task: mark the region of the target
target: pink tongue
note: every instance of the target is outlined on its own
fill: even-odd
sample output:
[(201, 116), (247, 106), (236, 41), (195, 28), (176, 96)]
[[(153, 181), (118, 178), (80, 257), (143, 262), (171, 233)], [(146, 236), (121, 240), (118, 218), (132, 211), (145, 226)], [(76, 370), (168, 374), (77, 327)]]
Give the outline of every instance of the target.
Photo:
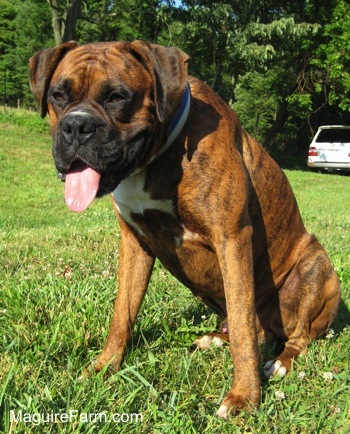
[(65, 202), (69, 209), (75, 212), (82, 212), (87, 209), (94, 199), (97, 193), (99, 187), (99, 183), (101, 175), (89, 166), (83, 164), (79, 164), (66, 174), (65, 185)]

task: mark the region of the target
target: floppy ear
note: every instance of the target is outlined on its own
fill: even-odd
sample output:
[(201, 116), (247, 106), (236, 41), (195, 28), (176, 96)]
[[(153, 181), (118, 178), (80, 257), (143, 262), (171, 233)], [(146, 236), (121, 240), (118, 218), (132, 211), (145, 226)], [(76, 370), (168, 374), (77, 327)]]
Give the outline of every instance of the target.
[(152, 78), (153, 84), (153, 90), (157, 113), (159, 119), (163, 124), (172, 117), (174, 110), (180, 102), (186, 87), (187, 81), (187, 69), (189, 56), (181, 50), (174, 47), (166, 47), (137, 40), (131, 43), (130, 48), (134, 55), (139, 58)]
[(45, 49), (40, 51), (30, 58), (29, 65), (29, 81), (32, 92), (37, 100), (39, 101), (41, 109), (41, 116), (44, 117), (47, 113), (47, 94), (51, 79), (57, 66), (67, 52), (76, 47), (79, 44), (76, 42), (68, 42), (51, 49)]

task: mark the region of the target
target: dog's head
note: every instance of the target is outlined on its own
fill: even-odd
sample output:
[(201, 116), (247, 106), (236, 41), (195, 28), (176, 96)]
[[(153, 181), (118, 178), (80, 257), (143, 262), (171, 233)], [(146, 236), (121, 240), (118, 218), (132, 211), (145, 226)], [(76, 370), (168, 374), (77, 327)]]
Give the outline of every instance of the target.
[(114, 190), (121, 181), (131, 174), (136, 168), (145, 166), (160, 149), (167, 137), (172, 119), (181, 104), (187, 81), (187, 68), (188, 56), (179, 49), (165, 47), (140, 41), (133, 42), (113, 42), (79, 45), (73, 41), (54, 48), (40, 51), (30, 59), (30, 84), (34, 95), (40, 103), (42, 117), (49, 113), (51, 133), (53, 137), (53, 155), (57, 169), (66, 180), (66, 203), (73, 210), (83, 212), (96, 196), (101, 196)]

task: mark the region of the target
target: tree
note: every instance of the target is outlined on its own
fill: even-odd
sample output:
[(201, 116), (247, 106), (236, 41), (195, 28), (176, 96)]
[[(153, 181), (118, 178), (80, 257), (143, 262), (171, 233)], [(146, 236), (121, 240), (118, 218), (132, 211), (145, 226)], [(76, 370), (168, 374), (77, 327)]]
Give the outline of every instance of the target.
[(121, 34), (131, 36), (127, 29), (129, 29), (129, 20), (125, 13), (128, 9), (127, 2), (126, 0), (113, 1), (89, 0), (84, 3), (82, 10), (81, 18), (77, 24), (77, 40), (83, 43), (97, 41), (107, 41), (119, 39)]
[(183, 0), (180, 7), (170, 0), (0, 0), (0, 84), (0, 96), (4, 100), (6, 74), (6, 97), (9, 104), (16, 105), (18, 98), (28, 105), (33, 103), (27, 81), (27, 66), (29, 57), (36, 51), (73, 38), (82, 43), (106, 40), (126, 40), (143, 39), (167, 45), (177, 45), (191, 56), (190, 73), (209, 83), (239, 114), (245, 127), (270, 150), (281, 149), (292, 152), (305, 150), (314, 129), (321, 123), (350, 122), (350, 77), (349, 1), (345, 0), (303, 0), (251, 0), (247, 2), (236, 0)]
[(338, 0), (329, 23), (325, 25), (323, 33), (325, 40), (318, 48), (316, 52), (316, 57), (313, 61), (313, 64), (324, 71), (323, 75), (319, 74), (320, 79), (316, 84), (316, 90), (319, 92), (324, 92), (328, 97), (329, 104), (338, 105), (342, 110), (350, 112), (350, 40), (349, 36), (350, 22), (350, 3), (344, 0)]
[(270, 88), (270, 93), (275, 96), (276, 103), (273, 117), (267, 129), (264, 128), (264, 146), (271, 151), (279, 147), (280, 142), (285, 148), (285, 140), (279, 140), (279, 136), (284, 133), (286, 123), (291, 114), (289, 101), (291, 97), (297, 91), (297, 82), (300, 71), (302, 70), (309, 55), (308, 46), (308, 41), (313, 39), (318, 30), (319, 26), (309, 23), (296, 23), (294, 18), (281, 18), (265, 24), (259, 23), (249, 23), (244, 30), (234, 42), (238, 51), (237, 55), (249, 68), (261, 73), (261, 87), (266, 89), (266, 83)]
[(191, 56), (190, 69), (193, 74), (204, 80), (220, 94), (224, 99), (229, 100), (232, 95), (232, 91), (231, 74), (226, 73), (231, 68), (228, 61), (230, 53), (229, 39), (233, 34), (237, 25), (237, 20), (230, 2), (218, 2), (190, 0), (183, 2), (185, 6), (182, 10), (175, 15), (176, 21), (181, 23), (181, 27), (176, 30), (177, 38), (174, 38), (175, 45), (178, 45)]
[(254, 138), (261, 142), (265, 139), (269, 127), (273, 122), (276, 115), (277, 108), (280, 103), (280, 97), (274, 84), (276, 80), (277, 71), (271, 69), (265, 73), (260, 73), (256, 71), (248, 72), (238, 78), (238, 83), (235, 89), (235, 102), (234, 107), (237, 112), (244, 127), (252, 134)]
[[(305, 66), (305, 61), (309, 56), (309, 41), (314, 39), (320, 26), (316, 23), (302, 21), (305, 17), (305, 2), (299, 1), (293, 3), (277, 0), (253, 1), (249, 2), (229, 1), (214, 2), (207, 0), (185, 0), (182, 14), (178, 14), (178, 18), (183, 24), (182, 34), (180, 34), (179, 43), (191, 56), (190, 69), (197, 75), (209, 83), (222, 97), (239, 111), (254, 114), (248, 123), (269, 150), (279, 146), (279, 139), (290, 116), (290, 99), (297, 89), (297, 82), (300, 72)], [(254, 100), (260, 107), (266, 107), (267, 113), (257, 112), (249, 105)], [(271, 96), (275, 97), (275, 105), (265, 104), (263, 94), (271, 103)], [(295, 101), (292, 108), (297, 109)], [(269, 95), (265, 94), (269, 87)], [(249, 82), (254, 77), (254, 83)]]
[(15, 27), (14, 22), (16, 15), (16, 9), (13, 4), (13, 3), (7, 0), (0, 0), (0, 71), (0, 81), (2, 84), (0, 92), (1, 97), (1, 101), (4, 105), (8, 103), (12, 94), (12, 87), (9, 83), (8, 76), (11, 69), (11, 66), (7, 58), (8, 54), (15, 48)]
[(30, 93), (28, 83), (28, 61), (30, 56), (36, 51), (41, 50), (44, 41), (50, 45), (53, 41), (47, 38), (50, 33), (50, 15), (45, 0), (11, 0), (13, 1), (0, 0), (0, 16), (8, 18), (2, 21), (0, 17), (0, 47), (1, 53), (0, 66), (0, 70), (6, 72), (6, 98), (9, 105), (16, 106), (18, 101), (27, 105), (33, 104), (34, 101)]
[(86, 0), (77, 27), (77, 38), (82, 42), (99, 41), (144, 39), (152, 42), (156, 42), (163, 28), (164, 23), (160, 15), (164, 16), (163, 11), (164, 6), (162, 1), (156, 0), (108, 0), (104, 1), (98, 0)]
[(47, 0), (51, 10), (52, 20), (52, 26), (56, 45), (60, 44), (67, 41), (76, 39), (76, 28), (77, 22), (81, 14), (82, 0), (66, 0), (66, 2), (63, 0)]

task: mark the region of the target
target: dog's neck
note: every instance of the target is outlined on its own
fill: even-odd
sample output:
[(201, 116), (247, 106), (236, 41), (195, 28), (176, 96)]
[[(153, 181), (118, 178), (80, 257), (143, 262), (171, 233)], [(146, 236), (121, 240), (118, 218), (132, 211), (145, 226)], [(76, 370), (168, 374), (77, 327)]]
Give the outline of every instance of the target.
[(191, 100), (191, 96), (190, 87), (188, 83), (187, 83), (179, 111), (177, 113), (172, 122), (169, 135), (165, 144), (158, 153), (155, 158), (157, 158), (165, 152), (172, 144), (176, 139), (180, 133), (186, 122), (189, 112)]
[(188, 117), (190, 107), (191, 99), (190, 85), (187, 83), (182, 100), (180, 107), (172, 121), (169, 134), (166, 142), (156, 155), (154, 155), (150, 162), (154, 161), (166, 152), (174, 142), (180, 133), (186, 122)]
[(184, 126), (187, 120), (190, 108), (191, 100), (191, 93), (189, 84), (187, 82), (186, 86), (179, 110), (176, 113), (172, 121), (169, 134), (165, 143), (161, 149), (151, 158), (145, 166), (137, 168), (132, 172), (131, 176), (139, 173), (144, 170), (146, 166), (157, 159), (167, 151), (174, 142), (180, 133)]

